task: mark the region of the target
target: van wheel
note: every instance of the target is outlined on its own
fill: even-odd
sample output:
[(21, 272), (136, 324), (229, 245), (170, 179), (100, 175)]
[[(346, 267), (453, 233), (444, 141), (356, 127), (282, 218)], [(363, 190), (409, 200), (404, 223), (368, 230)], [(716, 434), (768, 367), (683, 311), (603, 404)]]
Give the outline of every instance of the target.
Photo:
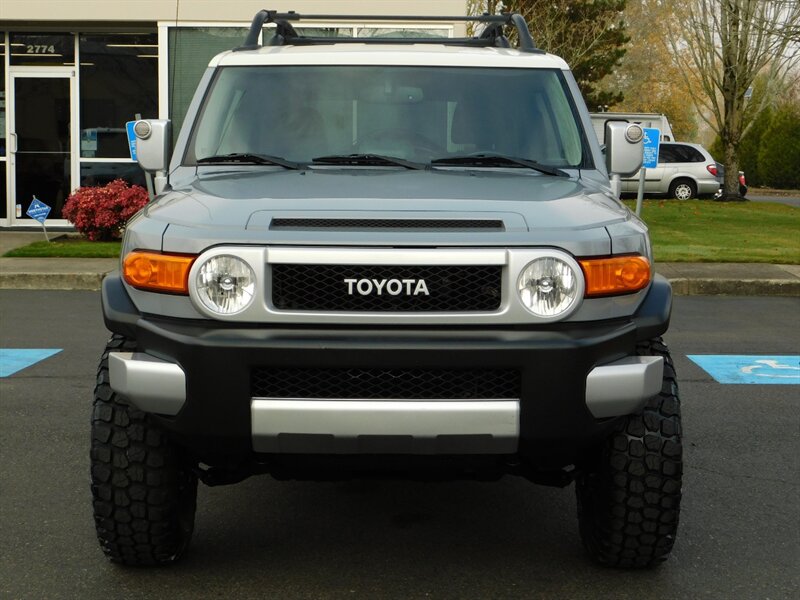
[(193, 532), (196, 505), (197, 477), (182, 458), (180, 451), (158, 427), (151, 422), (147, 414), (135, 408), (111, 389), (109, 382), (108, 354), (112, 351), (136, 351), (136, 342), (115, 334), (108, 343), (99, 363), (91, 427), (91, 488), (97, 537), (104, 552), (112, 562), (130, 566), (150, 566), (168, 564), (177, 560), (185, 553)]
[(690, 180), (682, 179), (674, 182), (670, 185), (669, 191), (669, 195), (671, 198), (675, 198), (679, 200), (688, 200), (697, 197), (697, 189), (695, 184)]
[(672, 549), (677, 531), (682, 490), (682, 454), (680, 404), (675, 371), (668, 349), (659, 338), (640, 344), (637, 350), (638, 355), (661, 356), (665, 359), (661, 393), (649, 399), (642, 412), (622, 418), (616, 429), (587, 464), (576, 482), (579, 528), (585, 549), (598, 562), (607, 566), (630, 568), (652, 567), (664, 561)]

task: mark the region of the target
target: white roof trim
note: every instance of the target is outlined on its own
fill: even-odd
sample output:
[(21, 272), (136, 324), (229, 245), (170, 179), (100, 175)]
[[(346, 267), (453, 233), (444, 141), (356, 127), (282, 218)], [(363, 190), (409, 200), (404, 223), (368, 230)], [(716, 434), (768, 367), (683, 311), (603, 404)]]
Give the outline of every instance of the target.
[(430, 44), (408, 45), (346, 43), (339, 44), (304, 46), (266, 46), (257, 50), (236, 52), (225, 52), (213, 58), (209, 66), (308, 65), (393, 65), (416, 66), (462, 66), (518, 68), (551, 68), (569, 70), (565, 60), (553, 55), (526, 53), (513, 49), (491, 48), (477, 48)]

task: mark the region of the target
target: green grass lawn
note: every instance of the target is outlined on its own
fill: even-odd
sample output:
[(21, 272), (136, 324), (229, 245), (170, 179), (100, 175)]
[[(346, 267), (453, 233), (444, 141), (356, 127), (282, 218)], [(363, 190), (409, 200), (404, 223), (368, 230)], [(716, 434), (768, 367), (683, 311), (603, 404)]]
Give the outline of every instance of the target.
[[(652, 199), (644, 201), (642, 217), (650, 229), (656, 260), (660, 262), (730, 262), (800, 264), (800, 209), (778, 203), (746, 202), (721, 203), (708, 200), (686, 201)], [(83, 257), (116, 258), (120, 251), (120, 242), (92, 242), (76, 237), (63, 237), (53, 243), (37, 242), (10, 252), (5, 256), (46, 257)], [(635, 200), (625, 201), (631, 208), (635, 208)]]
[[(708, 200), (681, 201), (675, 200), (651, 200), (644, 202), (641, 216), (650, 229), (655, 261), (663, 262), (734, 262), (788, 264), (800, 264), (800, 209), (783, 204), (760, 202), (716, 202)], [(625, 202), (630, 208), (635, 209), (635, 200)]]
[(83, 258), (115, 258), (119, 256), (121, 244), (119, 241), (105, 242), (92, 242), (83, 238), (71, 237), (62, 237), (51, 242), (43, 241), (35, 242), (23, 247), (6, 252), (5, 256), (10, 257), (60, 257)]

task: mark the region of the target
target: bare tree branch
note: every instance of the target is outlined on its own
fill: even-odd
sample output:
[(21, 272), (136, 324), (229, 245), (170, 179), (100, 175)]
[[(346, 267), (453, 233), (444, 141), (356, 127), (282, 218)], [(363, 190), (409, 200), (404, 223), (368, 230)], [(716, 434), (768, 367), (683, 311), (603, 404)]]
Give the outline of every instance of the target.
[[(796, 0), (685, 0), (687, 6), (682, 28), (673, 27), (669, 38), (674, 58), (682, 68), (687, 86), (690, 82), (689, 74), (698, 76), (698, 89), (690, 89), (691, 96), (701, 115), (719, 136), (722, 143), (726, 170), (725, 191), (733, 196), (737, 190), (738, 162), (737, 153), (740, 142), (759, 113), (767, 107), (790, 77), (791, 71), (800, 64), (800, 3)], [(756, 105), (746, 105), (745, 94), (759, 75), (765, 78), (765, 94)]]

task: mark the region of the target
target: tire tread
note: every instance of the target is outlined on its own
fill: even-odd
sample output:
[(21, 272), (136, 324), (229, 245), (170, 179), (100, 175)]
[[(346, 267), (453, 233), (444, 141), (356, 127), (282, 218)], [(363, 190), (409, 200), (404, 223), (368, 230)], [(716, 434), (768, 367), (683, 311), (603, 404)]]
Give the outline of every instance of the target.
[(673, 546), (678, 526), (683, 471), (681, 434), (680, 405), (676, 373), (667, 346), (659, 338), (637, 345), (637, 354), (664, 357), (664, 373), (661, 392), (649, 399), (641, 413), (629, 416), (621, 421), (602, 449), (600, 458), (576, 484), (580, 533), (588, 553), (603, 565), (628, 568), (652, 567), (666, 560)]
[(114, 333), (107, 345), (98, 368), (91, 423), (92, 427), (90, 458), (94, 518), (98, 539), (105, 554), (113, 562), (131, 566), (150, 566), (168, 564), (175, 561), (185, 552), (192, 534), (196, 500), (197, 479), (182, 463), (179, 451), (170, 441), (165, 433), (149, 422), (147, 415), (113, 392), (109, 380), (108, 357), (111, 351), (135, 351), (136, 342)]

